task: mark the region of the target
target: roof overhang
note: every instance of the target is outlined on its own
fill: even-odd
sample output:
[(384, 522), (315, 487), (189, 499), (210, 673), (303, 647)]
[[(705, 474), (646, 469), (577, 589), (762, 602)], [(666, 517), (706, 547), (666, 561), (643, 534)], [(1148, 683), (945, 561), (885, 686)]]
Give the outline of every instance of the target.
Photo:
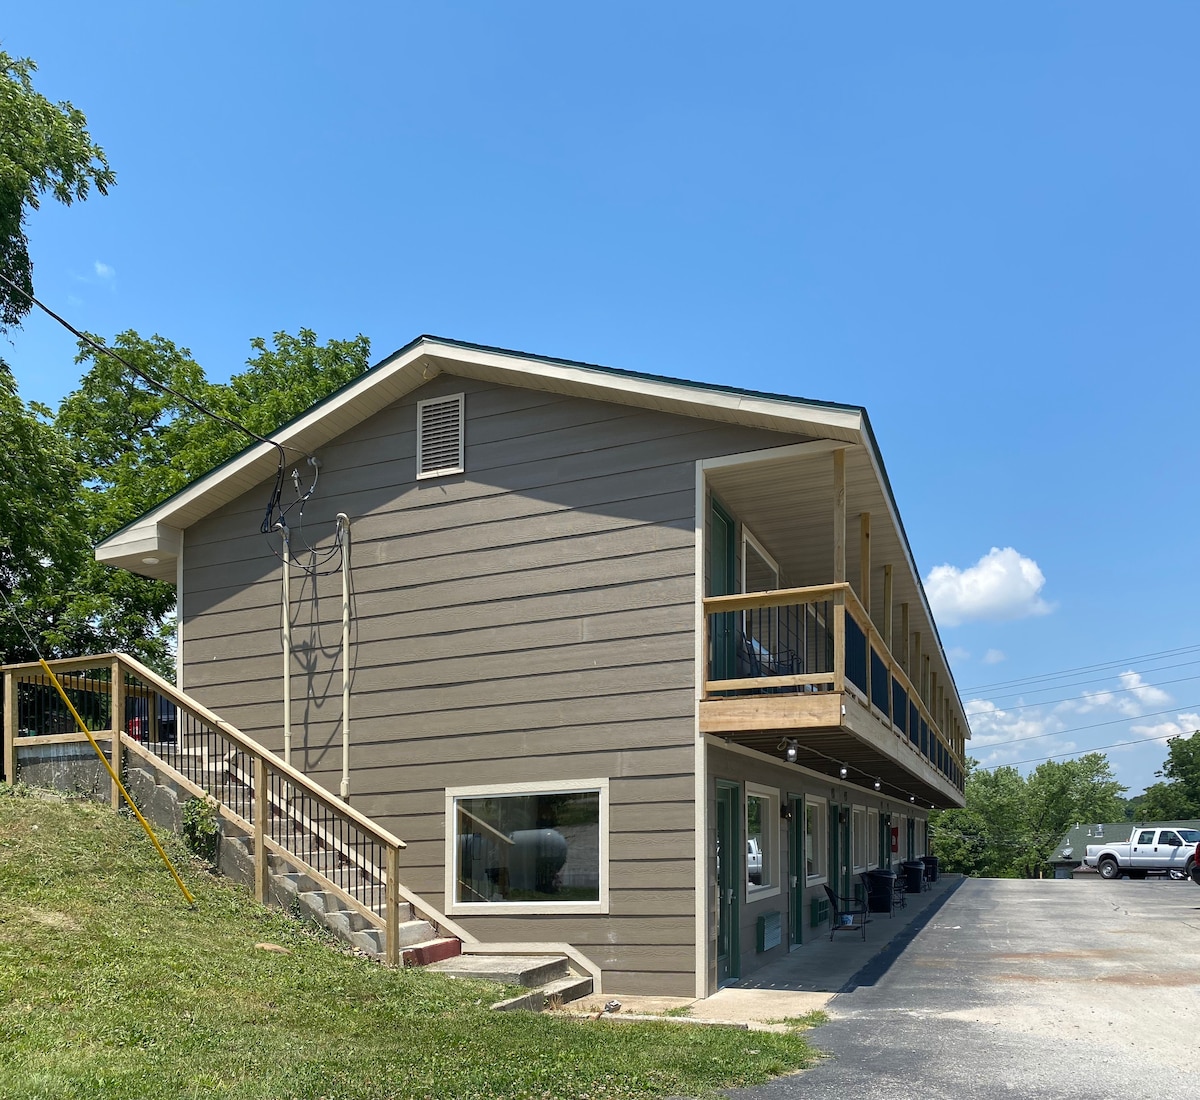
[(183, 530), (274, 476), (280, 460), (280, 448), (296, 457), (316, 454), (322, 446), (441, 374), (610, 402), (731, 424), (856, 443), (868, 442), (874, 451), (863, 408), (817, 402), (669, 379), (421, 336), (273, 433), (272, 443), (255, 443), (100, 543), (95, 552), (97, 561), (159, 580), (175, 580)]

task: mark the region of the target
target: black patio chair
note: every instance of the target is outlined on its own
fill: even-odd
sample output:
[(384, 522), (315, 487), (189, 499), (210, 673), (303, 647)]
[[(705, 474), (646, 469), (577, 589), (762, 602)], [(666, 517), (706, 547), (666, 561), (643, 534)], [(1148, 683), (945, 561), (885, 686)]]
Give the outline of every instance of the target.
[(869, 919), (867, 904), (853, 899), (838, 896), (827, 883), (824, 888), (830, 903), (831, 913), (831, 942), (837, 931), (861, 931), (861, 938), (865, 941), (866, 925)]

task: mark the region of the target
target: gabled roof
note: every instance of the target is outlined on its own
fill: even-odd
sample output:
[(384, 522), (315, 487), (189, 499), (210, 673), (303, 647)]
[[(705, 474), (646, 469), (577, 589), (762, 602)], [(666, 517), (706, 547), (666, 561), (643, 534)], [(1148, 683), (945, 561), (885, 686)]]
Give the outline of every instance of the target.
[[(881, 480), (887, 482), (864, 408), (669, 378), (421, 335), (274, 432), (271, 439), (300, 456), (309, 454), (442, 373), (633, 406), (716, 421), (868, 445)], [(174, 582), (181, 531), (270, 478), (277, 468), (278, 450), (272, 445), (256, 442), (98, 544), (96, 560), (154, 578)]]

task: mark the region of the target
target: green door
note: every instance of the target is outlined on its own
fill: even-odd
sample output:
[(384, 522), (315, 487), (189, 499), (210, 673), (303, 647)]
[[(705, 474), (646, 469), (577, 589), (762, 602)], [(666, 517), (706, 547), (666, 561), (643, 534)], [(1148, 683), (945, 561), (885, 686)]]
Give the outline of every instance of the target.
[(849, 808), (830, 802), (828, 827), (829, 841), (829, 855), (828, 874), (831, 887), (841, 896), (850, 898), (854, 896), (850, 886), (851, 867), (850, 816)]
[(807, 874), (806, 869), (804, 804), (801, 796), (790, 796), (791, 819), (789, 832), (791, 885), (790, 902), (791, 930), (791, 945), (797, 945), (803, 943), (803, 930), (804, 916), (803, 907)]
[(744, 853), (740, 840), (739, 791), (737, 785), (718, 781), (716, 791), (716, 858), (718, 901), (717, 924), (717, 980), (719, 985), (740, 977), (738, 924), (739, 918), (739, 886), (746, 879), (743, 867)]
[[(736, 558), (735, 525), (731, 517), (714, 501), (711, 508), (709, 550), (709, 595), (726, 595), (736, 592)], [(711, 625), (711, 651), (710, 656), (711, 678), (726, 679), (735, 677), (735, 639), (736, 613), (714, 615)]]

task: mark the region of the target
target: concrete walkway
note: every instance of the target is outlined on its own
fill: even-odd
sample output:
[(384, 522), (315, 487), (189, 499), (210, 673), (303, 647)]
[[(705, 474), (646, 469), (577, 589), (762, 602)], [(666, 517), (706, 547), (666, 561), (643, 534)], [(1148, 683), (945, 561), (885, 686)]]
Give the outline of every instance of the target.
[(618, 992), (591, 996), (565, 1006), (569, 1012), (600, 1013), (605, 1003), (616, 999), (622, 1004), (615, 1016), (630, 1017), (686, 1011), (686, 1019), (742, 1024), (754, 1028), (779, 1027), (779, 1022), (823, 1008), (836, 994), (876, 983), (909, 942), (962, 882), (961, 876), (942, 876), (924, 893), (906, 895), (906, 906), (893, 915), (871, 914), (865, 943), (858, 934), (838, 933), (831, 942), (827, 930), (793, 950), (783, 958), (749, 974), (705, 999), (635, 996), (623, 996)]

